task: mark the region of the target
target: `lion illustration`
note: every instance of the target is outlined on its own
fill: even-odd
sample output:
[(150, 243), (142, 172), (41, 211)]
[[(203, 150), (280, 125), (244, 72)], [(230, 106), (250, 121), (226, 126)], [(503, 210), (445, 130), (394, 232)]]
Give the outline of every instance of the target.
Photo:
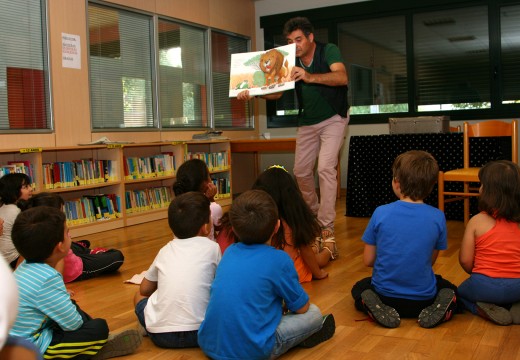
[(265, 85), (268, 85), (276, 83), (282, 83), (284, 77), (288, 75), (289, 71), (288, 64), (287, 60), (284, 61), (284, 55), (276, 49), (272, 49), (268, 51), (261, 55), (260, 62), (260, 69), (264, 72), (265, 76)]

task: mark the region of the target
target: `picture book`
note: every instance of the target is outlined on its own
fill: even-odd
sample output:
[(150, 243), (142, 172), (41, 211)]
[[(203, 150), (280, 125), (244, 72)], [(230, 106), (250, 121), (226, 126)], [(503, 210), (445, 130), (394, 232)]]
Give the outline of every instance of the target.
[(245, 53), (232, 54), (231, 59), (230, 78), (229, 97), (235, 97), (242, 91), (248, 89), (251, 96), (273, 93), (294, 89), (294, 81), (290, 81), (290, 74), (292, 69), (295, 65), (295, 44), (291, 44), (274, 48), (269, 50)]

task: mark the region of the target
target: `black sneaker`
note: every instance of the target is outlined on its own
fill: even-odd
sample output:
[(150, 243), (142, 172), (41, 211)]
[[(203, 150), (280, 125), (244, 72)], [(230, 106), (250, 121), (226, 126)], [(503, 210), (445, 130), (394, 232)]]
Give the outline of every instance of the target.
[(438, 325), (443, 322), (450, 320), (456, 308), (456, 298), (454, 290), (448, 288), (444, 288), (439, 291), (436, 297), (433, 304), (423, 309), (419, 315), (418, 320), (419, 325), (424, 328), (432, 328)]
[(394, 308), (384, 304), (380, 299), (378, 295), (372, 290), (369, 289), (362, 292), (361, 296), (363, 304), (367, 313), (374, 321), (383, 326), (389, 328), (397, 328), (400, 324), (400, 315)]
[(476, 302), (478, 315), (499, 325), (503, 325), (503, 326), (512, 324), (513, 320), (510, 311), (509, 311), (503, 307), (494, 304), (482, 302)]
[(300, 347), (309, 348), (313, 347), (329, 339), (334, 335), (335, 331), (335, 320), (332, 314), (328, 314), (323, 316), (322, 326), (320, 330), (310, 336), (299, 344)]
[(130, 354), (134, 352), (138, 348), (142, 341), (142, 337), (136, 329), (130, 329), (114, 335), (110, 334), (108, 340), (98, 353), (92, 357), (92, 360), (102, 360)]

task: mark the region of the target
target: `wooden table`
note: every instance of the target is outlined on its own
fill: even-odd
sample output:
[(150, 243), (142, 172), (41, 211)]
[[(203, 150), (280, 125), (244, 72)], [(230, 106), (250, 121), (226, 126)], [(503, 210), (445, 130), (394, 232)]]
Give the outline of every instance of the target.
[[(258, 176), (259, 163), (258, 152), (270, 152), (274, 153), (283, 152), (294, 152), (296, 140), (295, 138), (272, 138), (270, 139), (247, 139), (231, 140), (230, 145), (231, 153), (254, 153), (254, 165), (255, 177)], [(340, 198), (341, 180), (340, 160), (338, 156), (337, 175), (337, 198)]]

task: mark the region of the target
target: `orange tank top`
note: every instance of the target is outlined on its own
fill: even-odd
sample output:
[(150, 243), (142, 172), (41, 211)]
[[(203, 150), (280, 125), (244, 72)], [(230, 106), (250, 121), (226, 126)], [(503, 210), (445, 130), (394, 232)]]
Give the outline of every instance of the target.
[(284, 220), (281, 220), (283, 226), (286, 245), (283, 249), (291, 258), (293, 260), (295, 268), (298, 274), (300, 283), (309, 282), (312, 280), (312, 273), (306, 264), (303, 260), (300, 254), (299, 249), (294, 246), (294, 241), (293, 237), (292, 230)]
[(474, 265), (472, 272), (481, 274), (495, 278), (520, 278), (520, 230), (517, 222), (509, 222), (502, 219), (496, 221), (495, 226), (486, 233), (475, 239), (475, 254)]

